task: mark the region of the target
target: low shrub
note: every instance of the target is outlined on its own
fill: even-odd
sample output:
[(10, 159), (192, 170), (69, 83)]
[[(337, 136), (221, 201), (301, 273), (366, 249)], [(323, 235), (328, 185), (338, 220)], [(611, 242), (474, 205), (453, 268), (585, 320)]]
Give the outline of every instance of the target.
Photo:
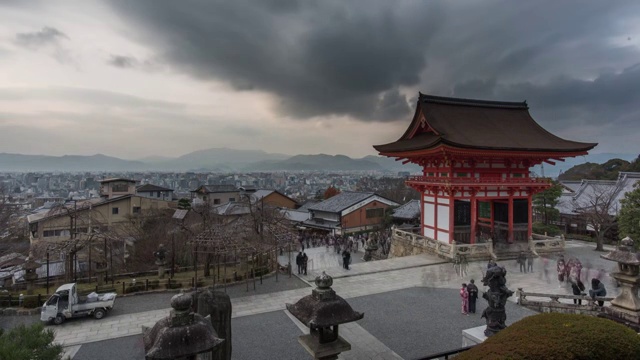
[(640, 350), (640, 339), (637, 333), (626, 327), (610, 320), (583, 315), (579, 315), (555, 313), (545, 313), (527, 317), (515, 323), (468, 351), (464, 352), (457, 356), (456, 360), (495, 360), (499, 359), (528, 360), (538, 359), (561, 360), (618, 359), (622, 360), (631, 359), (635, 360), (639, 358)]
[(151, 289), (155, 289), (159, 288), (160, 284), (158, 279), (156, 279), (148, 282), (148, 288)]
[(130, 283), (125, 289), (125, 294), (140, 292), (145, 290), (145, 285), (140, 283)]
[(177, 289), (182, 288), (182, 283), (178, 282), (174, 282), (172, 281), (171, 283), (167, 283), (166, 286), (167, 289)]
[(269, 274), (269, 269), (266, 267), (259, 267), (261, 268), (256, 268), (254, 271), (254, 276), (257, 277), (263, 276)]
[(549, 236), (556, 236), (561, 234), (562, 232), (559, 227), (550, 224), (548, 225), (543, 224), (543, 223), (536, 222), (532, 224), (532, 229), (533, 233), (539, 234), (543, 235), (546, 234)]
[[(38, 296), (36, 295), (25, 295), (22, 302), (22, 307), (28, 309), (36, 308), (42, 306), (40, 305), (43, 305), (38, 302)], [(42, 301), (46, 301), (46, 297), (42, 297)]]

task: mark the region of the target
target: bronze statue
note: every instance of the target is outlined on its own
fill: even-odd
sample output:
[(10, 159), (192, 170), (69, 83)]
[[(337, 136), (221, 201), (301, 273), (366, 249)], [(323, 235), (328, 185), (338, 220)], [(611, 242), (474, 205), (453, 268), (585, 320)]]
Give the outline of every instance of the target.
[(486, 336), (490, 336), (505, 328), (506, 315), (505, 308), (507, 298), (513, 295), (513, 291), (509, 290), (506, 286), (506, 268), (497, 265), (488, 269), (482, 281), (484, 286), (489, 286), (489, 290), (483, 294), (483, 298), (487, 300), (489, 306), (484, 310), (481, 318), (486, 318), (487, 327), (484, 332)]

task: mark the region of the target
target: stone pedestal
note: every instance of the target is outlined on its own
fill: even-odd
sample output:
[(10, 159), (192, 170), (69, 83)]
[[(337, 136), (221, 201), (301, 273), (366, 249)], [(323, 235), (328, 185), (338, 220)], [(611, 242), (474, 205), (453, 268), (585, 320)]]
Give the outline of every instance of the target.
[(476, 345), (484, 342), (487, 338), (484, 333), (485, 327), (484, 325), (473, 328), (462, 330), (462, 346), (465, 347)]
[(317, 337), (309, 334), (301, 336), (298, 339), (299, 343), (313, 356), (313, 359), (329, 360), (338, 359), (338, 354), (351, 350), (351, 345), (339, 335), (338, 340), (327, 343), (319, 343)]
[(165, 273), (165, 264), (163, 263), (161, 264), (157, 264), (158, 266), (158, 278), (160, 279), (164, 279)]
[(223, 344), (220, 345), (216, 352), (212, 354), (212, 360), (230, 360), (232, 352), (232, 336), (231, 325), (232, 305), (229, 295), (221, 291), (205, 290), (198, 295), (197, 304), (197, 313), (208, 318), (211, 322), (213, 327), (217, 334), (217, 336), (226, 340)]
[(640, 312), (640, 299), (637, 294), (640, 286), (640, 278), (636, 275), (629, 275), (617, 272), (612, 274), (611, 275), (620, 283), (620, 293), (616, 298), (611, 301), (611, 304), (617, 307), (634, 312)]

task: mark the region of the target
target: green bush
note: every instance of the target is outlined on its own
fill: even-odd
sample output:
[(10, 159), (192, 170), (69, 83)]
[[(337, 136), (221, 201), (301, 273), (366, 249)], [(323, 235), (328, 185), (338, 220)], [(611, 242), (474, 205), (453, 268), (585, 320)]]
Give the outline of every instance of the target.
[(149, 289), (155, 289), (159, 288), (159, 281), (160, 280), (156, 279), (148, 282), (148, 285)]
[(455, 360), (475, 360), (480, 359), (493, 360), (501, 359), (524, 360), (543, 359), (556, 360), (625, 359), (635, 360), (640, 358), (640, 337), (631, 329), (610, 320), (583, 315), (579, 315), (555, 313), (545, 313), (528, 317), (513, 324), (470, 350), (460, 354)]
[(53, 330), (49, 329), (45, 329), (43, 324), (38, 323), (30, 326), (20, 325), (6, 332), (0, 329), (0, 359), (23, 360), (30, 360), (34, 359), (43, 360), (58, 360), (62, 358), (63, 348), (60, 344), (53, 344), (55, 334)]
[(145, 290), (145, 284), (141, 283), (137, 283), (133, 284), (134, 283), (129, 283), (127, 287), (125, 289), (125, 294), (140, 292)]
[(182, 283), (178, 282), (176, 282), (172, 281), (171, 283), (167, 283), (166, 286), (167, 289), (177, 289), (182, 288)]
[(256, 268), (254, 271), (254, 276), (257, 277), (263, 276), (269, 274), (269, 269), (266, 267), (259, 267), (261, 268)]
[[(25, 295), (22, 303), (22, 307), (27, 309), (31, 309), (39, 307), (43, 304), (38, 303), (38, 296), (36, 295)], [(42, 297), (42, 301), (46, 301), (46, 297)]]
[(536, 222), (532, 224), (532, 229), (533, 233), (543, 235), (546, 233), (549, 236), (556, 236), (561, 234), (563, 232), (556, 226), (551, 224), (547, 225), (546, 225), (542, 223)]

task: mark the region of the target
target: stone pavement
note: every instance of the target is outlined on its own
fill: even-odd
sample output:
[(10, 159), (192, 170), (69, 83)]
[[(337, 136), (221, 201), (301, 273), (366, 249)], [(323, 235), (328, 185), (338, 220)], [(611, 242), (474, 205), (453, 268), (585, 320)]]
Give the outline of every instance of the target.
[[(473, 277), (482, 291), (481, 277), (487, 265), (483, 262), (469, 264), (466, 277), (459, 277), (454, 273), (452, 265), (434, 256), (419, 255), (409, 257), (370, 262), (353, 265), (353, 270), (343, 270), (340, 266), (327, 269), (327, 273), (334, 277), (333, 289), (343, 298), (348, 299), (416, 287), (458, 289), (462, 282), (467, 282)], [(109, 316), (99, 321), (88, 319), (71, 320), (58, 327), (52, 327), (56, 332), (56, 340), (65, 346), (69, 346), (140, 334), (142, 325), (151, 326), (158, 320), (168, 315), (169, 308), (149, 311), (117, 316)], [(311, 293), (309, 287), (272, 293), (247, 296), (232, 299), (233, 309), (232, 317), (237, 318), (285, 310), (285, 304), (294, 302)], [(518, 271), (515, 260), (498, 263), (508, 269), (508, 287), (515, 291), (518, 287), (530, 292), (559, 293), (568, 293), (567, 289), (557, 281), (555, 270), (555, 258), (549, 258), (549, 282), (545, 279), (539, 258), (534, 264), (534, 273), (525, 274)], [(346, 326), (344, 334), (352, 344), (353, 350), (345, 354), (343, 358), (374, 359), (400, 358), (400, 357), (356, 323)], [(601, 253), (592, 252), (593, 244), (572, 243), (567, 247), (565, 256), (577, 256), (585, 263), (589, 261), (600, 266), (613, 264), (600, 263), (598, 257)], [(616, 290), (610, 286), (606, 286), (609, 294), (613, 295)], [(311, 280), (313, 275), (309, 274), (304, 280)], [(515, 302), (515, 297), (511, 297), (511, 301)]]

